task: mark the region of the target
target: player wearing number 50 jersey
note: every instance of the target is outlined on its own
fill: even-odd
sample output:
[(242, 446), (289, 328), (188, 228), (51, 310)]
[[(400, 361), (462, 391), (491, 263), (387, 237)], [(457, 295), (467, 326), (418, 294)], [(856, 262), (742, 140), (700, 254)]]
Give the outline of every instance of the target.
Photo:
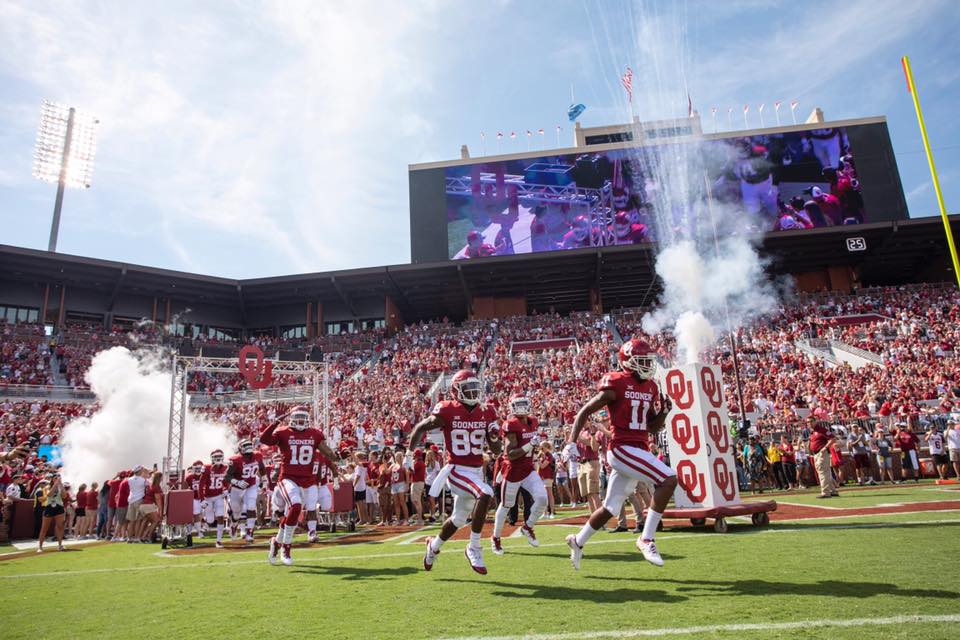
[(442, 430), (447, 454), (447, 462), (434, 481), (435, 487), (445, 481), (454, 498), (452, 515), (444, 523), (439, 536), (428, 538), (423, 563), (426, 570), (431, 569), (442, 546), (457, 530), (465, 525), (468, 517), (472, 515), (470, 542), (464, 552), (474, 571), (481, 574), (487, 574), (483, 559), (480, 537), (493, 491), (484, 480), (482, 471), (484, 443), (488, 445), (495, 456), (500, 453), (499, 428), (495, 411), (482, 404), (482, 382), (473, 371), (461, 370), (455, 374), (451, 382), (452, 400), (437, 403), (430, 415), (416, 425), (410, 436), (409, 450), (415, 449), (426, 431)]
[(231, 508), (234, 520), (238, 523), (240, 536), (245, 538), (248, 543), (253, 542), (253, 533), (256, 515), (256, 504), (259, 487), (259, 478), (267, 473), (263, 461), (262, 454), (254, 451), (254, 444), (250, 439), (244, 439), (238, 445), (239, 454), (231, 457), (227, 477), (227, 481), (230, 486), (230, 494)]
[(649, 435), (662, 429), (671, 406), (670, 400), (662, 394), (653, 379), (656, 371), (656, 358), (646, 342), (635, 338), (623, 343), (618, 355), (621, 371), (607, 373), (598, 384), (598, 393), (583, 406), (576, 416), (570, 442), (576, 442), (590, 415), (606, 407), (612, 436), (607, 454), (607, 461), (612, 469), (607, 484), (607, 492), (603, 505), (593, 513), (578, 534), (566, 536), (574, 568), (578, 569), (585, 544), (610, 518), (619, 513), (624, 501), (640, 481), (655, 485), (653, 504), (649, 510), (641, 536), (637, 541), (637, 546), (649, 562), (662, 567), (663, 561), (656, 549), (654, 537), (663, 512), (677, 485), (676, 473), (649, 452)]
[[(310, 499), (314, 503), (307, 508), (315, 510), (316, 496), (316, 471), (314, 464), (316, 453), (323, 455), (331, 466), (340, 457), (326, 445), (323, 433), (318, 429), (309, 426), (311, 420), (308, 408), (299, 406), (279, 418), (261, 432), (260, 439), (263, 444), (277, 446), (281, 455), (280, 469), (278, 479), (278, 489), (285, 511), (277, 535), (271, 539), (268, 559), (271, 564), (275, 564), (278, 552), (282, 550), (281, 560), (284, 565), (292, 565), (291, 544), (303, 506)], [(289, 426), (278, 428), (278, 426), (289, 414)]]

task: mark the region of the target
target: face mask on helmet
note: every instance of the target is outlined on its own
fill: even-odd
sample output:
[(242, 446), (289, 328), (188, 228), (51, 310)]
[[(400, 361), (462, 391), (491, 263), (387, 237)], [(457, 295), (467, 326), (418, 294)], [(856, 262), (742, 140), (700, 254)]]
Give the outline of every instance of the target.
[(221, 464), (224, 459), (224, 455), (222, 451), (217, 450), (217, 451), (212, 452), (211, 457), (211, 462), (216, 465)]
[(455, 398), (462, 403), (471, 406), (478, 405), (482, 397), (482, 385), (478, 378), (469, 378), (459, 382), (453, 388)]
[(303, 430), (309, 427), (310, 419), (309, 413), (305, 410), (296, 410), (291, 413), (289, 420), (291, 427), (297, 430)]
[(193, 464), (193, 469), (194, 473), (198, 473), (196, 474), (202, 473), (204, 465), (201, 461), (198, 461)]
[(653, 378), (656, 372), (657, 363), (655, 358), (644, 344), (632, 340), (625, 343), (621, 349), (619, 360), (621, 366), (624, 370), (633, 371), (640, 379), (649, 379)]
[(512, 398), (510, 405), (510, 410), (513, 415), (520, 416), (529, 416), (531, 409), (531, 403), (529, 398), (523, 397)]
[(253, 442), (248, 440), (244, 440), (239, 443), (239, 450), (241, 454), (246, 455), (252, 455), (254, 451), (254, 447)]

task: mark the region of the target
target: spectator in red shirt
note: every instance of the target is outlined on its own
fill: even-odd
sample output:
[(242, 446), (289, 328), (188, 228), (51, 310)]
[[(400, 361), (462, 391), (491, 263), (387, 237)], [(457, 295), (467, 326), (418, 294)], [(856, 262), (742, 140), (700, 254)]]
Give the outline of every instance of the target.
[(809, 441), (810, 452), (814, 456), (815, 466), (820, 485), (821, 492), (818, 498), (823, 499), (834, 497), (839, 495), (834, 482), (831, 470), (831, 449), (835, 441), (834, 435), (822, 424), (814, 424)]
[(410, 471), (411, 485), (411, 501), (416, 514), (416, 522), (419, 526), (424, 524), (423, 513), (423, 503), (422, 499), (424, 490), (426, 471), (426, 466), (424, 462), (424, 454), (423, 449), (419, 448), (414, 451), (414, 460)]
[(122, 472), (123, 479), (119, 483), (116, 498), (116, 530), (112, 541), (124, 541), (127, 529), (127, 513), (129, 502), (130, 489), (128, 479), (128, 472)]
[(788, 486), (792, 489), (796, 489), (797, 469), (794, 445), (790, 441), (786, 434), (781, 436), (781, 442), (778, 448), (781, 453), (781, 462), (783, 466), (783, 471), (788, 483)]
[(919, 483), (920, 469), (917, 448), (919, 440), (918, 436), (912, 432), (912, 428), (908, 423), (899, 425), (895, 435), (895, 444), (899, 446), (901, 453), (902, 468), (904, 477), (908, 477), (912, 476), (915, 482)]

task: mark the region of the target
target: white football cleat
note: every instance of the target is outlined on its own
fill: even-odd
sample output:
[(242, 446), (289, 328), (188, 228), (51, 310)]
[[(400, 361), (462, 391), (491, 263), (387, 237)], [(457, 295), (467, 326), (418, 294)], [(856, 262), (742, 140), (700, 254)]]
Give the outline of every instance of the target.
[(484, 564), (483, 557), (482, 546), (473, 547), (468, 544), (463, 553), (470, 563), (472, 569), (479, 574), (483, 575), (487, 575), (487, 570)]
[(531, 547), (539, 547), (539, 542), (536, 537), (535, 533), (533, 529), (524, 524), (520, 529), (521, 533), (527, 540)]
[(283, 544), (281, 550), (281, 562), (286, 566), (290, 566), (294, 563), (291, 555), (291, 544)]
[(247, 533), (245, 537), (245, 542), (249, 543), (247, 544), (252, 544), (254, 541), (254, 537), (252, 533)]
[(647, 561), (656, 566), (663, 566), (664, 562), (657, 550), (656, 545), (654, 540), (643, 540), (642, 538), (638, 538), (636, 544), (637, 547), (641, 552)]
[(583, 549), (576, 541), (576, 534), (571, 534), (566, 537), (566, 544), (571, 548), (570, 559), (574, 569), (579, 571), (581, 561), (583, 554)]
[(272, 565), (276, 565), (279, 548), (279, 545), (275, 537), (271, 537), (269, 543), (268, 561)]
[(432, 543), (433, 537), (428, 537), (426, 540), (426, 550), (423, 561), (423, 566), (426, 571), (430, 571), (434, 563), (439, 552), (434, 552), (432, 548)]
[(500, 537), (491, 537), (491, 545), (493, 552), (497, 555), (503, 555), (504, 551), (502, 546)]
[(319, 538), (317, 532), (313, 532), (309, 534), (308, 538), (308, 542), (312, 544), (317, 543), (319, 542)]

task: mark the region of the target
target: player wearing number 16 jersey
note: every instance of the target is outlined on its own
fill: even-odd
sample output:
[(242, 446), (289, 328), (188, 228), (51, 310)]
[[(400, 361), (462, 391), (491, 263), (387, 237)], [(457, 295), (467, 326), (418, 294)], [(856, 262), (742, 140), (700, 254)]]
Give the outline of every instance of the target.
[(211, 453), (211, 464), (205, 466), (202, 472), (200, 485), (201, 497), (206, 506), (205, 511), (205, 516), (208, 526), (213, 526), (215, 519), (217, 536), (215, 546), (222, 549), (222, 540), (226, 511), (225, 495), (227, 491), (226, 479), (228, 468), (224, 461), (224, 452), (218, 448)]
[(579, 533), (567, 536), (574, 568), (578, 569), (585, 544), (610, 518), (619, 513), (624, 501), (640, 481), (655, 485), (653, 503), (648, 512), (642, 535), (637, 541), (637, 546), (649, 562), (662, 567), (663, 561), (656, 549), (654, 536), (664, 510), (677, 485), (676, 473), (649, 452), (649, 435), (661, 430), (671, 407), (670, 400), (661, 393), (655, 381), (656, 363), (654, 354), (645, 341), (634, 338), (623, 343), (618, 355), (621, 371), (607, 373), (598, 384), (598, 393), (585, 404), (577, 414), (569, 441), (575, 442), (591, 414), (606, 406), (612, 435), (606, 459), (613, 470), (608, 478), (606, 497), (602, 506), (593, 513)]
[(409, 450), (415, 449), (424, 433), (433, 430), (442, 430), (448, 458), (447, 463), (438, 475), (435, 484), (445, 480), (454, 498), (452, 515), (444, 523), (439, 536), (428, 538), (423, 564), (426, 571), (431, 569), (442, 546), (457, 530), (465, 525), (468, 517), (472, 515), (470, 542), (464, 552), (474, 571), (481, 574), (487, 573), (483, 560), (480, 538), (492, 493), (490, 486), (483, 480), (483, 445), (488, 443), (495, 456), (500, 453), (499, 428), (495, 411), (481, 404), (483, 384), (473, 371), (462, 370), (455, 374), (451, 382), (452, 400), (437, 403), (430, 415), (416, 425), (410, 437)]
[(285, 416), (280, 417), (261, 432), (260, 439), (263, 444), (277, 446), (282, 456), (277, 484), (277, 491), (285, 513), (276, 536), (271, 538), (268, 559), (271, 564), (275, 564), (278, 552), (284, 565), (292, 565), (291, 545), (303, 505), (308, 503), (308, 509), (315, 510), (316, 498), (316, 470), (314, 466), (315, 455), (319, 451), (331, 464), (340, 457), (326, 445), (323, 433), (318, 429), (309, 426), (311, 421), (309, 411), (306, 407), (301, 406), (293, 409), (289, 414), (289, 426), (277, 429)]

